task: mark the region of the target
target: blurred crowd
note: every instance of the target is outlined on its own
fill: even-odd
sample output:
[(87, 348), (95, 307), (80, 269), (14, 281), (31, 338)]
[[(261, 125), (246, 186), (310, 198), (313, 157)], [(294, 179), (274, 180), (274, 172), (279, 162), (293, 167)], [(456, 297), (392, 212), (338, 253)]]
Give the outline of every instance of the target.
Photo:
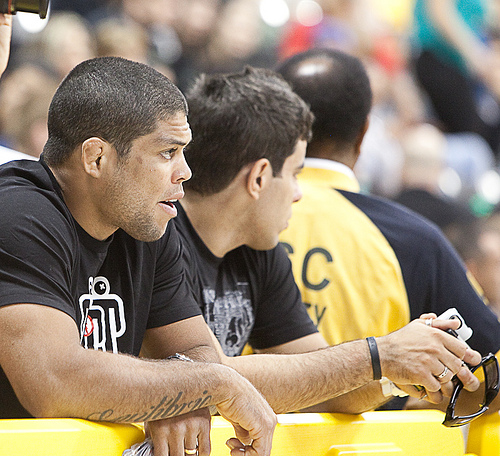
[[(150, 64), (173, 80), (185, 92), (200, 72), (236, 72), (246, 65), (273, 68), (284, 58), (311, 47), (335, 47), (360, 57), (368, 69), (375, 96), (369, 127), (355, 171), (363, 191), (397, 200), (426, 216), (441, 227), (473, 271), (482, 258), (493, 255), (498, 277), (487, 276), (500, 289), (500, 222), (496, 221), (500, 192), (499, 158), (500, 152), (500, 0), (292, 0), (83, 0), (51, 0), (48, 20), (43, 21), (30, 14), (17, 14), (15, 18), (11, 60), (0, 85), (0, 144), (36, 157), (40, 155), (46, 138), (46, 114), (51, 97), (62, 78), (80, 61), (96, 56), (114, 55)], [(489, 299), (500, 304), (500, 290), (491, 291)], [(487, 295), (488, 284), (481, 284)]]

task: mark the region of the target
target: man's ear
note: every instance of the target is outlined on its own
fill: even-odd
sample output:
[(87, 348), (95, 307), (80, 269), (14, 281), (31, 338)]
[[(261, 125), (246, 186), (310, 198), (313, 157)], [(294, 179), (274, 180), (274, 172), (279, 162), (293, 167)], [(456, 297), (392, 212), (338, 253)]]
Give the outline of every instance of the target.
[(356, 162), (360, 154), (361, 150), (361, 145), (369, 126), (369, 118), (368, 116), (364, 125), (357, 138), (356, 139), (355, 146), (356, 158)]
[(99, 177), (102, 171), (103, 160), (106, 154), (109, 153), (109, 143), (97, 137), (91, 137), (84, 141), (81, 146), (81, 158), (85, 171), (91, 176), (95, 178)]
[(270, 163), (268, 159), (262, 158), (254, 163), (251, 167), (249, 172), (247, 176), (247, 190), (250, 195), (255, 199), (259, 199), (260, 195), (263, 190), (268, 184), (269, 181), (272, 177), (272, 168)]

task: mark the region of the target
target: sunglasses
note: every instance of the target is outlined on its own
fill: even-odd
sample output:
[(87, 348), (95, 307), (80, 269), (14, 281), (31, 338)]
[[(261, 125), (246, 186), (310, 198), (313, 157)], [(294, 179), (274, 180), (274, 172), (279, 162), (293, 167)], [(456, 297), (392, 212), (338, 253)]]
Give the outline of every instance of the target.
[[(475, 405), (471, 410), (471, 404), (465, 405), (464, 396), (460, 401), (460, 393), (463, 388), (463, 384), (459, 379), (455, 377), (457, 383), (456, 384), (448, 406), (446, 412), (445, 418), (442, 424), (448, 427), (455, 427), (467, 424), (487, 411), (490, 405), (497, 395), (499, 391), (499, 365), (495, 356), (491, 353), (482, 359), (481, 363), (471, 368), (471, 372), (473, 373), (482, 366), (485, 379), (481, 386), (484, 388), (484, 397), (482, 403)], [(455, 415), (455, 410), (456, 406), (458, 410), (466, 409), (466, 413), (462, 415)]]

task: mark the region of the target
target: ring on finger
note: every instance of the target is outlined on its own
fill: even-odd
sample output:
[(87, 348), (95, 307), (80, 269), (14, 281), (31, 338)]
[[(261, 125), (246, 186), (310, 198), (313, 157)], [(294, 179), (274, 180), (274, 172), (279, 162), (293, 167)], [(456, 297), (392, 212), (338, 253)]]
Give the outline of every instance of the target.
[(190, 455), (196, 455), (198, 451), (196, 448), (194, 449), (186, 449), (184, 450), (185, 454)]
[(443, 378), (448, 374), (449, 370), (447, 366), (445, 366), (443, 372), (437, 376), (435, 377), (439, 380)]
[(433, 326), (433, 319), (431, 318), (425, 320), (425, 325), (431, 327)]

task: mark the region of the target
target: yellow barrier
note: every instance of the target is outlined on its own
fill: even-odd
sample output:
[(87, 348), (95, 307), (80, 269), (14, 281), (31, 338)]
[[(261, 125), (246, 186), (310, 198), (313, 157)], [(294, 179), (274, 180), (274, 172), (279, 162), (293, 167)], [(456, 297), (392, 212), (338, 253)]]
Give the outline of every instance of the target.
[[(272, 456), (338, 456), (343, 455), (358, 456), (464, 456), (464, 446), (462, 432), (457, 428), (450, 429), (441, 425), (443, 415), (440, 411), (400, 411), (368, 412), (361, 415), (321, 414), (294, 414), (280, 415), (273, 442)], [(62, 419), (39, 419), (35, 420), (0, 420), (0, 456), (79, 456), (83, 455), (120, 456), (124, 450), (144, 438), (143, 427), (134, 425), (89, 422), (84, 420)], [(221, 417), (213, 417), (212, 430), (212, 456), (229, 456), (229, 451), (224, 442), (235, 435), (232, 426)]]
[(500, 456), (500, 416), (498, 412), (490, 415), (483, 415), (471, 423), (469, 428), (467, 444), (467, 451), (472, 452), (480, 456)]
[[(417, 411), (391, 411), (369, 412), (359, 415), (323, 414), (295, 414), (279, 415), (279, 423), (274, 434), (272, 456), (335, 456), (342, 455), (385, 456), (464, 456), (463, 434), (459, 428), (447, 428), (442, 425), (444, 413), (433, 410), (419, 410)], [(224, 441), (233, 436), (232, 427), (220, 417), (216, 417), (212, 424), (212, 454), (216, 456), (229, 455)]]
[(71, 419), (28, 419), (24, 420), (0, 420), (0, 456), (81, 456), (85, 455), (94, 456), (116, 456), (121, 455), (123, 451), (135, 443), (144, 440), (144, 432), (142, 426), (107, 423), (97, 423), (83, 420)]

